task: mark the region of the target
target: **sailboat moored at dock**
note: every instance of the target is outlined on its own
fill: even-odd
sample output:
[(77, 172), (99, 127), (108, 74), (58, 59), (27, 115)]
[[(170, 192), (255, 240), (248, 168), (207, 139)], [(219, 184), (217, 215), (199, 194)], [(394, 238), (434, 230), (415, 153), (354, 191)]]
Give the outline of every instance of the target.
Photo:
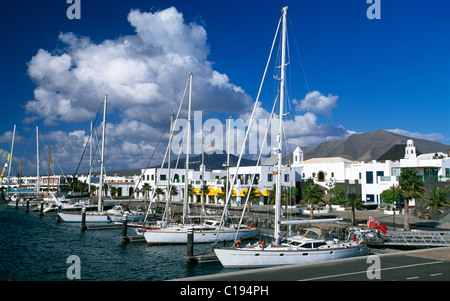
[(279, 90), (280, 96), (279, 105), (280, 109), (277, 139), (278, 145), (274, 150), (277, 160), (276, 185), (275, 203), (274, 240), (272, 243), (266, 245), (262, 240), (257, 244), (251, 244), (244, 246), (237, 244), (231, 247), (217, 247), (213, 250), (223, 266), (227, 268), (261, 267), (296, 264), (310, 263), (343, 258), (353, 257), (368, 254), (368, 246), (361, 245), (354, 241), (344, 242), (340, 242), (337, 240), (329, 241), (322, 239), (319, 235), (313, 236), (309, 235), (301, 236), (295, 236), (284, 239), (282, 237), (280, 228), (281, 224), (281, 192), (282, 150), (283, 116), (285, 116), (284, 107), (285, 82), (286, 68), (286, 37), (287, 33), (286, 24), (287, 7), (283, 7), (280, 21), (282, 24), (281, 67), (281, 74)]

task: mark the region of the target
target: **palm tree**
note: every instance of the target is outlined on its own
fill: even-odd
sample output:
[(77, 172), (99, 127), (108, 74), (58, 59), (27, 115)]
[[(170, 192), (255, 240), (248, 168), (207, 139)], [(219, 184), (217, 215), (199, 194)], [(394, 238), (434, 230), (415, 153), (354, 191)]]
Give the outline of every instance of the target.
[[(168, 200), (168, 217), (171, 218), (173, 217), (172, 206), (172, 196), (175, 196), (179, 194), (178, 189), (173, 185), (170, 186), (170, 190), (168, 195), (169, 199), (165, 201), (167, 202)], [(164, 193), (162, 189), (161, 190), (162, 194)]]
[[(188, 184), (188, 199), (192, 197), (194, 194), (193, 189), (194, 189), (192, 185), (193, 184)], [(185, 188), (182, 188), (182, 192), (184, 196), (184, 194)]]
[(200, 212), (204, 213), (206, 212), (205, 205), (205, 200), (206, 196), (209, 192), (209, 188), (208, 185), (203, 185), (200, 190), (201, 190), (201, 209), (202, 211)]
[(170, 196), (175, 196), (179, 194), (178, 189), (174, 186), (172, 185), (170, 189)]
[(344, 201), (347, 206), (351, 206), (352, 214), (352, 225), (356, 225), (356, 214), (355, 209), (357, 206), (361, 206), (361, 208), (364, 204), (365, 203), (361, 200), (361, 196), (359, 194), (353, 193), (352, 194), (348, 194), (346, 199)]
[(98, 186), (92, 185), (90, 185), (91, 191), (91, 196), (96, 194), (98, 192), (95, 192), (99, 189)]
[(148, 197), (148, 193), (151, 189), (151, 186), (147, 183), (145, 183), (142, 187), (143, 192), (144, 190), (145, 198), (145, 204), (147, 203)]
[(269, 190), (269, 194), (268, 199), (269, 204), (273, 204), (275, 203), (276, 193), (276, 184), (273, 184), (273, 186), (271, 190)]
[(410, 231), (409, 220), (409, 202), (412, 198), (417, 199), (423, 198), (423, 194), (424, 190), (423, 183), (421, 176), (417, 176), (417, 169), (406, 168), (402, 170), (402, 171), (398, 179), (400, 189), (400, 193), (404, 196), (405, 200), (404, 211), (404, 231)]
[(298, 193), (298, 189), (296, 187), (292, 186), (288, 187), (282, 187), (282, 192), (284, 195), (285, 206), (291, 205), (294, 203), (295, 205), (295, 200)]
[(108, 189), (109, 191), (109, 187), (108, 183), (104, 182), (103, 185), (102, 189), (104, 193), (104, 197), (106, 200)]
[(449, 206), (450, 204), (450, 203), (447, 199), (447, 195), (450, 194), (448, 190), (444, 188), (434, 188), (430, 193), (428, 196), (429, 203), (427, 204), (432, 208), (430, 209), (435, 210), (439, 207), (444, 206)]
[(158, 188), (155, 189), (155, 194), (157, 197), (158, 203), (160, 200), (160, 195), (163, 195), (164, 194), (164, 190), (163, 189), (158, 187)]
[(118, 192), (118, 188), (114, 186), (111, 186), (110, 189), (110, 193), (112, 198), (113, 198), (115, 197), (117, 192)]
[(86, 184), (80, 181), (77, 181), (76, 184), (76, 190), (77, 190), (81, 193), (82, 193), (84, 189)]
[(324, 194), (323, 190), (321, 189), (319, 185), (315, 184), (313, 180), (310, 178), (311, 179), (307, 179), (305, 183), (306, 185), (303, 189), (304, 202), (307, 203), (309, 202), (310, 206), (310, 219), (313, 219), (313, 215), (314, 205), (321, 201)]
[(258, 197), (255, 191), (257, 190), (253, 187), (249, 190), (251, 191), (249, 193), (248, 190), (245, 190), (242, 192), (246, 200), (248, 195), (249, 202), (248, 200), (247, 212), (250, 213), (252, 201), (258, 200), (259, 196)]

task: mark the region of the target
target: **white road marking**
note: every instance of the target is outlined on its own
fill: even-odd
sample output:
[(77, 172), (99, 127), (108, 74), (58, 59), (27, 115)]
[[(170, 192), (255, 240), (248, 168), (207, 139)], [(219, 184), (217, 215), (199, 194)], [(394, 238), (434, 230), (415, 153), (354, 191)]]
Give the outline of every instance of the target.
[[(306, 281), (322, 279), (338, 277), (351, 275), (362, 274), (366, 274), (367, 272), (365, 269), (364, 271), (360, 271), (356, 272), (339, 274), (330, 275), (318, 277), (305, 279), (300, 279), (296, 281)], [(407, 268), (419, 266), (443, 263), (444, 261), (435, 261), (431, 262), (428, 262), (416, 264), (406, 265), (402, 266), (398, 266), (386, 268), (378, 269), (380, 270), (379, 271), (383, 271), (397, 269)], [(378, 271), (378, 270), (374, 270), (374, 271)]]

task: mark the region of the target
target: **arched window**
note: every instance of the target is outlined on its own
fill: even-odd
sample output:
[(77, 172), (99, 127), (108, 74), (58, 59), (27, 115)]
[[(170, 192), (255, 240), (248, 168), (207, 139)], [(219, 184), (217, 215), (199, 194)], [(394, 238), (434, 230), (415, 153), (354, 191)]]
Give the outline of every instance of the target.
[(175, 173), (173, 182), (175, 183), (179, 183), (180, 181), (179, 176), (180, 175), (176, 174)]
[(324, 182), (325, 180), (325, 172), (321, 171), (318, 172), (317, 181), (320, 182)]

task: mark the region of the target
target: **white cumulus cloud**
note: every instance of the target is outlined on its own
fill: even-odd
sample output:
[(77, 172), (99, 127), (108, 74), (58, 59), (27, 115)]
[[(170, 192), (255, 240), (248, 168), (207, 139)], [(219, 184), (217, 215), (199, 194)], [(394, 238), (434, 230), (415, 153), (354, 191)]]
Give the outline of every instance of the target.
[(209, 50), (206, 31), (203, 27), (195, 23), (186, 23), (182, 14), (173, 7), (155, 13), (132, 10), (128, 16), (128, 21), (135, 30), (136, 34), (96, 43), (92, 42), (89, 37), (79, 37), (73, 33), (60, 33), (59, 38), (67, 47), (56, 54), (41, 48), (28, 64), (28, 74), (37, 86), (34, 93), (34, 98), (25, 105), (27, 115), (26, 122), (42, 119), (47, 124), (55, 125), (61, 122), (73, 122), (93, 119), (104, 94), (109, 94), (109, 104), (127, 119), (160, 126), (166, 121), (166, 115), (175, 110), (183, 92), (186, 81), (190, 73), (194, 73), (193, 109), (199, 108), (221, 112), (234, 112), (251, 106), (252, 100), (241, 88), (230, 82), (228, 76), (212, 68), (212, 63), (207, 60)]
[(312, 91), (307, 94), (303, 100), (299, 101), (293, 101), (296, 105), (296, 111), (311, 111), (317, 113), (321, 113), (325, 115), (330, 116), (332, 111), (337, 105), (338, 96), (336, 96), (329, 94), (327, 97), (318, 91)]

